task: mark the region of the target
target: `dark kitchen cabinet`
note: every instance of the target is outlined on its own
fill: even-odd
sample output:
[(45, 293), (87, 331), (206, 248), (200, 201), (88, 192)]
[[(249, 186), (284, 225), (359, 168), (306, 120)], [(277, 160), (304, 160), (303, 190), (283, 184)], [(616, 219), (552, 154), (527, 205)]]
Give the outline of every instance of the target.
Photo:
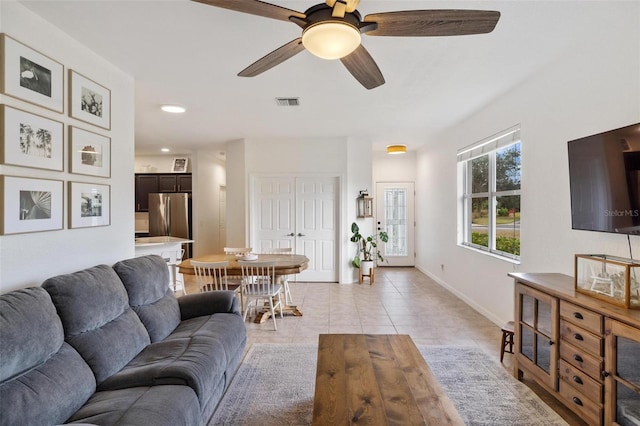
[(148, 212), (148, 194), (162, 192), (191, 192), (192, 188), (192, 174), (183, 173), (179, 174), (135, 174), (135, 212)]
[(158, 180), (156, 175), (146, 174), (137, 174), (135, 177), (135, 212), (148, 212), (148, 194), (153, 193), (158, 191)]

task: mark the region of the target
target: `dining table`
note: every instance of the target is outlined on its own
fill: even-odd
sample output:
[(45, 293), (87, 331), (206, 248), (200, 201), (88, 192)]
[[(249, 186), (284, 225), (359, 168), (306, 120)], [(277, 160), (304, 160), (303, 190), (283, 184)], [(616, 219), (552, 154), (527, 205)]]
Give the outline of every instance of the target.
[[(288, 276), (297, 274), (307, 269), (309, 260), (306, 256), (292, 253), (282, 253), (280, 254), (258, 254), (254, 261), (275, 261), (275, 274), (278, 281), (287, 280)], [(205, 255), (183, 260), (179, 265), (179, 272), (184, 275), (195, 275), (194, 267), (190, 264), (191, 260), (202, 262), (215, 262), (228, 261), (227, 272), (228, 276), (242, 276), (242, 269), (238, 261), (240, 258), (233, 254), (220, 253)], [(295, 305), (283, 305), (281, 313), (297, 316), (303, 316), (302, 311)], [(268, 310), (263, 312), (259, 312), (254, 320), (255, 323), (263, 323), (272, 315)]]

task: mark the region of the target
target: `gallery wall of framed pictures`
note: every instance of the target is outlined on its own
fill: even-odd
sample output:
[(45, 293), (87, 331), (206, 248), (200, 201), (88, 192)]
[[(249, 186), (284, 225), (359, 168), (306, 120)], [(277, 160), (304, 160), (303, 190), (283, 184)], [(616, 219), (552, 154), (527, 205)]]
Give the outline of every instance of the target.
[[(111, 89), (82, 74), (80, 70), (70, 69), (66, 72), (63, 64), (4, 33), (0, 33), (0, 94), (28, 103), (30, 107), (24, 108), (0, 103), (0, 165), (11, 166), (11, 175), (3, 172), (0, 176), (0, 235), (59, 230), (64, 229), (65, 205), (68, 229), (107, 226), (111, 224), (110, 194), (111, 166)], [(77, 176), (63, 184), (67, 173)], [(68, 87), (66, 109), (65, 116), (65, 87)], [(32, 169), (41, 169), (37, 173)]]

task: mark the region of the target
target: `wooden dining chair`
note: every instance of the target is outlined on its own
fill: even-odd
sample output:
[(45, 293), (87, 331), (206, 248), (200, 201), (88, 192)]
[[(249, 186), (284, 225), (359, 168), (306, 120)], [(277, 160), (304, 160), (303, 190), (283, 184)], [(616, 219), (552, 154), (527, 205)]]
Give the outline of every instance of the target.
[(237, 247), (224, 247), (223, 251), (224, 251), (225, 254), (242, 255), (249, 254), (252, 252), (252, 248), (248, 247), (241, 247), (243, 248)]
[[(229, 275), (228, 278), (228, 282), (233, 288), (237, 288), (240, 294), (241, 308), (241, 312), (245, 311), (244, 310), (244, 306), (242, 304), (243, 300), (241, 291), (242, 277), (241, 275)], [(229, 254), (237, 256), (246, 255), (251, 253), (253, 249), (250, 247), (224, 247), (223, 251), (225, 254)]]
[(203, 262), (191, 260), (191, 264), (194, 270), (198, 287), (200, 292), (214, 291), (229, 290), (227, 279), (227, 271), (228, 261), (214, 262)]
[(240, 283), (235, 283), (229, 282), (227, 273), (228, 261), (212, 262), (204, 262), (191, 260), (191, 264), (193, 267), (200, 292), (215, 291), (234, 291), (239, 299), (241, 314), (243, 309), (243, 300)]
[[(289, 275), (283, 275), (279, 277), (279, 281), (282, 283), (285, 296), (285, 305), (293, 305), (293, 301), (291, 295), (289, 284)], [(263, 254), (292, 254), (292, 247), (270, 247), (263, 250)]]
[(255, 309), (257, 313), (260, 301), (267, 302), (269, 306), (271, 315), (274, 321), (274, 330), (278, 330), (275, 315), (275, 310), (280, 308), (280, 315), (282, 319), (283, 317), (280, 293), (283, 287), (276, 282), (275, 271), (275, 261), (262, 262), (260, 261), (245, 261), (239, 260), (238, 263), (241, 267), (243, 280), (242, 281), (242, 294), (246, 302), (244, 313), (245, 321), (248, 312), (252, 303), (255, 303)]

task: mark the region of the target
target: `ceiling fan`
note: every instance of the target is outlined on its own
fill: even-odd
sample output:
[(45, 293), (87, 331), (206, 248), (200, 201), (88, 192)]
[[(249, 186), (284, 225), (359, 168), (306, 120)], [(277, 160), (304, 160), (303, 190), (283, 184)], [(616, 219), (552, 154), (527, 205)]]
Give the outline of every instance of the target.
[(253, 77), (266, 71), (306, 49), (316, 56), (326, 59), (340, 59), (349, 72), (368, 90), (384, 84), (385, 80), (376, 63), (360, 42), (361, 34), (372, 36), (447, 36), (489, 33), (495, 28), (501, 12), (476, 10), (419, 10), (378, 13), (367, 15), (363, 19), (357, 10), (360, 0), (329, 0), (311, 7), (303, 13), (257, 0), (192, 0), (200, 3), (269, 18), (293, 22), (302, 28), (302, 36), (293, 40), (268, 54), (241, 71), (238, 75), (244, 77)]

